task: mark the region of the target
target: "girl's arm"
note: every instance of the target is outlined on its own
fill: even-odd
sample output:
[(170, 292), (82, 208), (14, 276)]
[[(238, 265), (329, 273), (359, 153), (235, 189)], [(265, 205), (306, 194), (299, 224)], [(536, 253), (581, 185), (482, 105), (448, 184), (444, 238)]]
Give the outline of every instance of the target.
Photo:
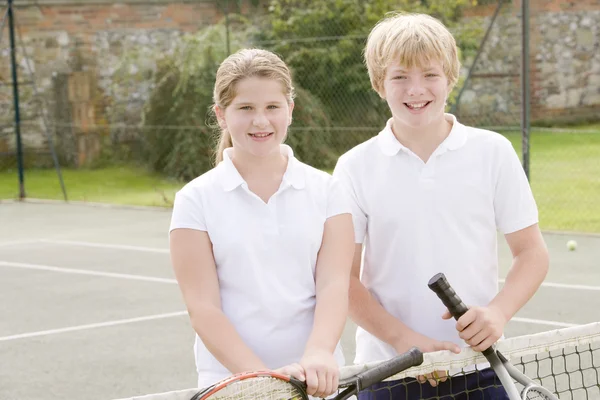
[(173, 268), (189, 314), (192, 326), (206, 347), (218, 361), (233, 373), (256, 370), (267, 369), (259, 358), (244, 342), (232, 324), (222, 312), (217, 274), (211, 243), (207, 232), (193, 229), (174, 229), (170, 234), (170, 251)]

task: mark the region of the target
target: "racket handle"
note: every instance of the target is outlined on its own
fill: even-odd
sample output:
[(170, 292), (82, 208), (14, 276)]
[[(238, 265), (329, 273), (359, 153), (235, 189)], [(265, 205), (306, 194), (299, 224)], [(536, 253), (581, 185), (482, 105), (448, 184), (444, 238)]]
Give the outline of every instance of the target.
[(443, 273), (438, 273), (430, 279), (428, 285), (431, 290), (436, 293), (443, 303), (448, 309), (452, 316), (457, 320), (465, 313), (468, 311), (468, 308), (462, 301), (451, 286)]
[[(443, 273), (438, 273), (431, 278), (428, 284), (429, 288), (434, 291), (448, 309), (452, 316), (457, 320), (465, 313), (468, 311), (468, 308), (454, 290)], [(494, 352), (493, 346), (481, 352), (486, 356), (487, 356)]]
[(360, 391), (370, 386), (414, 366), (420, 365), (423, 361), (423, 353), (416, 347), (411, 349), (407, 352), (399, 355), (375, 367), (357, 375), (355, 379), (357, 382), (357, 390)]

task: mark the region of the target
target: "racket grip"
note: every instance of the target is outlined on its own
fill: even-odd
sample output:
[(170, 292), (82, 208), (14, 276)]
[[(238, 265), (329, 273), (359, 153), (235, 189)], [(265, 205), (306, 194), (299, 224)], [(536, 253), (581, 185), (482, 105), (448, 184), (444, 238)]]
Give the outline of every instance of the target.
[(411, 349), (407, 352), (397, 356), (371, 369), (359, 374), (356, 376), (357, 386), (357, 390), (360, 391), (370, 386), (414, 366), (420, 365), (423, 361), (423, 353), (416, 347)]
[(457, 320), (465, 313), (468, 311), (468, 308), (462, 301), (451, 286), (443, 273), (438, 273), (429, 280), (428, 284), (429, 288), (436, 293), (443, 303), (448, 309), (452, 316)]

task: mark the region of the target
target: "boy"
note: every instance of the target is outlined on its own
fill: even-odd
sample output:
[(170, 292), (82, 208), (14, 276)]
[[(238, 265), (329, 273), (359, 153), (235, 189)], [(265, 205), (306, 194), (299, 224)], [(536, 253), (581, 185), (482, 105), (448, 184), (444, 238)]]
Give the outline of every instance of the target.
[[(460, 67), (454, 38), (438, 20), (423, 14), (398, 14), (380, 21), (370, 33), (365, 52), (365, 59), (373, 89), (388, 103), (392, 116), (379, 135), (355, 147), (340, 158), (334, 173), (351, 193), (356, 245), (350, 288), (350, 316), (359, 325), (356, 336), (356, 364), (388, 359), (415, 346), (426, 352), (449, 349), (457, 354), (465, 343), (480, 352), (501, 338), (505, 324), (532, 297), (548, 271), (548, 253), (538, 226), (537, 208), (526, 177), (516, 154), (509, 141), (497, 133), (465, 126), (444, 111), (447, 97), (457, 81)], [(392, 390), (393, 399), (427, 397), (427, 390), (438, 395), (492, 385), (495, 376), (492, 370), (486, 369), (468, 375), (457, 382), (434, 373), (419, 379), (424, 385), (409, 379), (414, 394), (405, 394), (405, 388), (393, 382), (378, 385)], [(428, 279), (443, 271), (470, 309), (455, 325), (437, 296), (427, 288)], [(498, 293), (497, 230), (504, 234), (513, 255), (513, 263), (503, 288)], [(482, 399), (504, 399), (506, 395), (502, 388), (488, 388), (478, 392)], [(389, 389), (360, 394), (360, 399), (389, 398)], [(363, 243), (364, 265), (360, 274)]]

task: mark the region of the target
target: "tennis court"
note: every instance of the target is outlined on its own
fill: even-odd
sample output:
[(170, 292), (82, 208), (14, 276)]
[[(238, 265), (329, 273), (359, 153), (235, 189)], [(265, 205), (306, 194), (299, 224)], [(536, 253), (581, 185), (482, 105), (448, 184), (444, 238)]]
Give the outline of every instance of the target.
[[(188, 388), (194, 386), (195, 378), (192, 350), (193, 336), (178, 288), (172, 274), (167, 247), (167, 234), (170, 210), (97, 206), (73, 204), (0, 202), (0, 400), (70, 399), (107, 400)], [(544, 285), (532, 300), (507, 327), (506, 336), (511, 337), (600, 321), (600, 236), (553, 233), (544, 233), (551, 255), (551, 269)], [(353, 325), (348, 323), (343, 342), (348, 363), (353, 359)], [(505, 275), (509, 266), (510, 252), (500, 239), (501, 276)], [(576, 251), (567, 251), (566, 241), (575, 239), (579, 245)]]

